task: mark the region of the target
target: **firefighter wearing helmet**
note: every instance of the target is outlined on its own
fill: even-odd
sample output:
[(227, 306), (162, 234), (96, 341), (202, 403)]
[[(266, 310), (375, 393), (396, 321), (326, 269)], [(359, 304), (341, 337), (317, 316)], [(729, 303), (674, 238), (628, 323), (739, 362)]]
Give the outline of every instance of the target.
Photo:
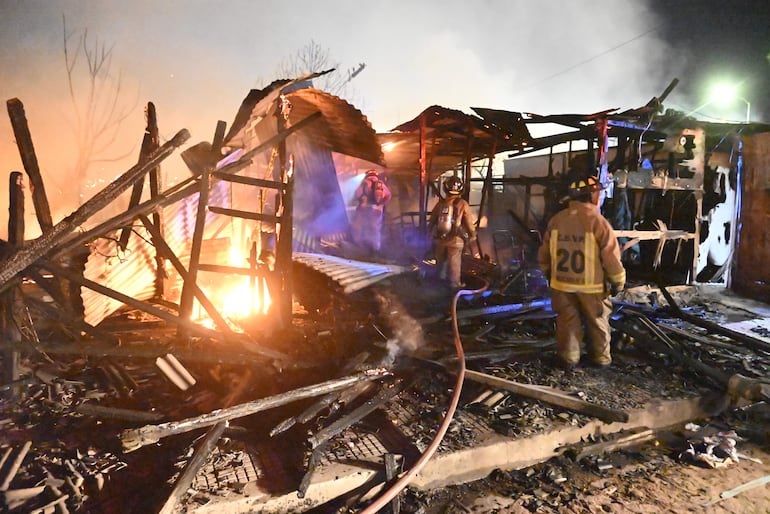
[(391, 199), (391, 193), (384, 180), (380, 178), (376, 170), (371, 169), (366, 171), (365, 176), (354, 194), (354, 200), (356, 204), (356, 209), (351, 224), (351, 233), (353, 241), (365, 252), (369, 254), (379, 252), (381, 248), (381, 233), (383, 221), (384, 208)]
[(608, 294), (614, 295), (623, 290), (626, 278), (626, 272), (621, 262), (619, 245), (612, 227), (599, 211), (599, 201), (602, 185), (596, 177), (591, 176), (571, 181), (568, 190), (570, 199), (567, 207), (554, 215), (549, 221), (538, 255), (539, 265), (550, 281), (552, 307), (556, 314), (557, 364), (569, 370), (580, 362), (584, 323), (586, 328), (588, 357), (593, 366), (607, 366), (611, 364), (609, 314), (612, 306)]
[(479, 257), (476, 248), (476, 220), (467, 201), (461, 197), (464, 184), (460, 177), (452, 176), (442, 181), (445, 194), (434, 207), (430, 215), (428, 227), (432, 236), (438, 274), (440, 279), (447, 280), (452, 288), (459, 288), (465, 285), (461, 282), (462, 264), (462, 253), (467, 243), (475, 257)]

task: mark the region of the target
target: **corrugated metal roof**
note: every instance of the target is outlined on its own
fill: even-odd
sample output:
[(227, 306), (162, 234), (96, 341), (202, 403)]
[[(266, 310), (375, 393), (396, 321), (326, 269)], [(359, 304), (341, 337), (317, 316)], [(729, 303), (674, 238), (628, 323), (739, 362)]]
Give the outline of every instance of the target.
[[(342, 99), (320, 90), (311, 88), (303, 88), (284, 93), (285, 97), (291, 102), (292, 108), (287, 121), (288, 128), (317, 112), (321, 112), (322, 118), (311, 123), (297, 132), (294, 136), (314, 142), (316, 146), (339, 153), (359, 158), (375, 164), (382, 164), (383, 158), (382, 151), (373, 128), (361, 111)], [(276, 81), (264, 90), (252, 90), (243, 101), (225, 141), (225, 145), (236, 148), (243, 148), (247, 151), (266, 141), (277, 134), (278, 130), (275, 115), (281, 93), (298, 81)]]
[(367, 287), (387, 278), (406, 272), (411, 271), (411, 268), (396, 265), (375, 263), (346, 259), (330, 255), (294, 252), (293, 261), (309, 267), (327, 276), (341, 286), (346, 295)]
[(430, 180), (447, 171), (458, 167), (469, 157), (473, 160), (485, 158), (494, 153), (516, 150), (531, 144), (532, 139), (519, 113), (478, 108), (478, 112), (489, 119), (435, 105), (426, 109), (414, 119), (398, 126), (391, 133), (378, 134), (378, 140), (385, 149), (385, 165), (392, 174), (413, 177), (420, 169), (419, 161), (420, 153), (420, 134), (423, 118), (425, 123), (426, 164)]

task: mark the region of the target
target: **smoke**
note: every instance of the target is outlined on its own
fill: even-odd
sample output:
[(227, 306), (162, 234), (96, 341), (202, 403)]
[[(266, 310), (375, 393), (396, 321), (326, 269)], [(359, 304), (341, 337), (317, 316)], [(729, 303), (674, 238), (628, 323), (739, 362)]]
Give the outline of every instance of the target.
[(421, 325), (412, 317), (398, 298), (391, 292), (382, 290), (374, 292), (374, 297), (379, 307), (380, 318), (383, 319), (392, 336), (386, 343), (387, 355), (384, 359), (383, 367), (391, 367), (401, 353), (413, 354), (424, 345), (424, 337)]
[[(74, 30), (86, 30), (113, 47), (113, 64), (127, 84), (136, 85), (139, 99), (135, 112), (126, 120), (118, 140), (131, 147), (141, 141), (144, 128), (143, 106), (148, 100), (156, 103), (162, 143), (183, 127), (191, 131), (190, 145), (211, 140), (218, 120), (231, 122), (245, 93), (274, 70), (285, 56), (313, 39), (344, 69), (365, 62), (366, 68), (349, 83), (356, 92), (356, 103), (378, 132), (387, 131), (435, 104), (470, 112), (470, 107), (486, 107), (547, 114), (638, 107), (662, 91), (672, 78), (677, 57), (653, 30), (660, 21), (647, 2), (594, 1), (589, 4), (567, 0), (510, 0), (413, 2), (406, 0), (372, 3), (352, 0), (276, 2), (184, 0), (82, 2), (78, 0), (29, 0), (0, 2), (0, 92), (5, 99), (17, 97), (24, 102), (38, 157), (57, 222), (71, 210), (58, 208), (64, 201), (56, 190), (71, 181), (67, 170), (74, 150), (66, 145), (71, 130), (62, 44), (62, 14)], [(22, 168), (8, 119), (0, 119), (0, 166), (7, 172)], [(177, 152), (161, 165), (165, 184), (190, 175)], [(105, 184), (137, 162), (134, 154), (121, 163), (106, 163), (98, 170)], [(37, 225), (32, 217), (26, 226)], [(30, 205), (27, 216), (35, 216)]]

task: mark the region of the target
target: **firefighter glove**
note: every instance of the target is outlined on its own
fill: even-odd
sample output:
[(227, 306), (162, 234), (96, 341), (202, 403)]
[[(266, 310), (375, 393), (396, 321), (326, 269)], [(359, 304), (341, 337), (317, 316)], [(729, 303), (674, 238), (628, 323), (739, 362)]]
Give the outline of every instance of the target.
[(611, 283), (610, 286), (610, 292), (612, 296), (615, 296), (620, 293), (624, 291), (624, 284), (616, 283)]

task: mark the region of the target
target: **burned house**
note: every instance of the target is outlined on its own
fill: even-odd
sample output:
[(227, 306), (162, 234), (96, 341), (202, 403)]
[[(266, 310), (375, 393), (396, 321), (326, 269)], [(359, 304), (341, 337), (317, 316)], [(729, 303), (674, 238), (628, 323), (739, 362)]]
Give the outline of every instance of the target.
[[(697, 316), (688, 306), (702, 300), (688, 285), (710, 281), (749, 291), (762, 291), (763, 193), (769, 126), (704, 124), (661, 109), (665, 94), (639, 109), (579, 115), (541, 116), (476, 107), (473, 114), (434, 105), (387, 134), (376, 134), (357, 108), (306, 83), (311, 77), (280, 81), (248, 93), (230, 126), (220, 121), (212, 138), (180, 151), (191, 176), (164, 190), (158, 174), (160, 164), (191, 138), (185, 129), (161, 145), (152, 103), (147, 106), (147, 127), (139, 162), (61, 221), (52, 221), (21, 102), (8, 102), (43, 235), (27, 242), (18, 214), (24, 203), (18, 175), (11, 175), (11, 218), (0, 277), (3, 294), (3, 407), (0, 473), (3, 507), (12, 512), (42, 512), (53, 509), (93, 512), (283, 512), (400, 509), (399, 499), (420, 503), (420, 493), (408, 498), (407, 489), (423, 491), (484, 478), (496, 470), (522, 470), (571, 449), (586, 457), (598, 448), (585, 442), (602, 438), (621, 445), (630, 431), (639, 441), (663, 429), (724, 412), (733, 404), (766, 400), (770, 341), (762, 331), (765, 315), (760, 309), (751, 314), (717, 295)], [(596, 171), (615, 187), (605, 206), (609, 218), (625, 192), (629, 224), (616, 227), (625, 247), (639, 251), (627, 264), (638, 289), (616, 305), (617, 365), (602, 375), (568, 376), (551, 368), (542, 357), (553, 350), (553, 319), (544, 282), (531, 261), (546, 220), (559, 206), (565, 185), (575, 173)], [(481, 218), (480, 238), (485, 259), (469, 259), (468, 278), (479, 287), (456, 298), (431, 285), (426, 216), (447, 173), (463, 177), (466, 195)], [(395, 195), (387, 209), (386, 248), (378, 262), (358, 260), (349, 240), (351, 186), (366, 168), (381, 169)], [(127, 209), (85, 230), (93, 215), (131, 191)], [(540, 122), (563, 125), (567, 132), (536, 138), (527, 127)]]

